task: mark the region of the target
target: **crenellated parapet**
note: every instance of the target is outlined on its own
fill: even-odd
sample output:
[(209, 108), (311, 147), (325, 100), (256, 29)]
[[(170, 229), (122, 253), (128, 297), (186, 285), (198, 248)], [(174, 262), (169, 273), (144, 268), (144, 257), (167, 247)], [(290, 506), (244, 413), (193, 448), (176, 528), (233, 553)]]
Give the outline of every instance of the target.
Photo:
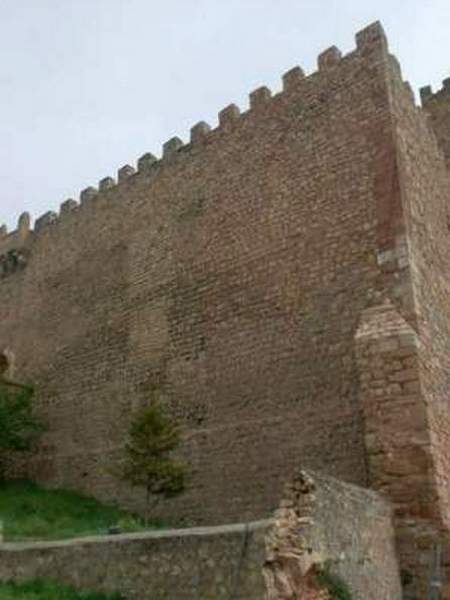
[[(121, 186), (127, 186), (138, 177), (155, 177), (180, 159), (189, 160), (190, 152), (196, 152), (225, 135), (232, 135), (235, 130), (250, 119), (257, 119), (268, 111), (273, 103), (288, 100), (292, 96), (297, 102), (305, 92), (311, 102), (312, 89), (322, 80), (325, 86), (330, 78), (339, 77), (340, 66), (352, 60), (360, 61), (365, 60), (373, 54), (387, 56), (387, 41), (383, 28), (378, 21), (356, 33), (356, 48), (345, 55), (334, 45), (319, 54), (317, 61), (317, 71), (307, 76), (301, 66), (295, 66), (282, 75), (282, 90), (274, 95), (268, 87), (261, 86), (249, 93), (249, 108), (243, 112), (233, 103), (218, 112), (218, 125), (213, 127), (201, 120), (191, 128), (189, 142), (185, 143), (178, 137), (174, 136), (163, 144), (160, 158), (149, 152), (142, 155), (137, 161), (135, 166), (128, 164), (118, 169), (116, 178), (109, 176), (102, 178), (96, 186), (89, 186), (81, 191), (78, 200), (68, 199), (61, 203), (58, 213), (51, 211), (45, 213), (35, 220), (33, 235), (40, 236), (54, 227), (62, 220), (73, 217), (78, 211), (91, 210), (101, 200), (109, 201), (114, 190)], [(23, 238), (26, 227), (30, 230), (28, 216), (28, 224), (22, 223), (15, 232), (8, 234), (4, 226), (0, 228), (0, 251), (6, 245), (14, 245), (15, 241)]]
[(423, 86), (425, 87), (420, 88), (420, 95), (421, 101), (423, 106), (432, 99), (436, 99), (444, 95), (450, 95), (450, 76), (442, 81), (442, 87), (438, 91), (434, 92), (431, 85)]
[(450, 77), (443, 80), (441, 89), (434, 92), (431, 86), (425, 86), (420, 89), (420, 94), (423, 112), (428, 116), (429, 124), (433, 130), (440, 147), (444, 154), (448, 165), (450, 165)]

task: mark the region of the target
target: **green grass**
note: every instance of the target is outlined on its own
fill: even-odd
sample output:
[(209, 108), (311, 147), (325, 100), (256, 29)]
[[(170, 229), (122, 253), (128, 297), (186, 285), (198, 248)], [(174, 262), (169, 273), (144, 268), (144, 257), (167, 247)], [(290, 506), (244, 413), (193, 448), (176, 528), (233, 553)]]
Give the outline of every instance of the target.
[(118, 526), (124, 532), (140, 531), (145, 529), (163, 527), (161, 523), (157, 522), (149, 523), (148, 527), (144, 524), (143, 520), (112, 505), (104, 505), (95, 499), (73, 492), (62, 490), (47, 490), (27, 481), (11, 481), (0, 484), (0, 519), (3, 523), (5, 541), (32, 540), (43, 540), (60, 539), (90, 535), (106, 534), (110, 526)]
[(123, 600), (123, 596), (116, 594), (104, 594), (89, 592), (81, 592), (73, 589), (50, 581), (42, 580), (33, 580), (25, 583), (0, 583), (0, 600), (96, 600)]

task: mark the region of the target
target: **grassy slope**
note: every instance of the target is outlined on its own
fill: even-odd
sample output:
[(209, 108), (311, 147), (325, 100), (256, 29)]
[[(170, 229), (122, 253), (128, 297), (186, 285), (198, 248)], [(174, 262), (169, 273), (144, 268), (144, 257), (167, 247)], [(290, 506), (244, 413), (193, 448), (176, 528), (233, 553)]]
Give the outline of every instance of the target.
[(0, 583), (0, 600), (96, 600), (122, 600), (122, 596), (117, 594), (107, 595), (97, 593), (81, 592), (75, 590), (58, 584), (41, 580), (36, 580), (20, 584), (8, 583)]
[[(92, 498), (72, 492), (61, 490), (45, 490), (32, 483), (23, 481), (12, 481), (0, 485), (0, 518), (3, 522), (5, 540), (12, 540), (37, 539), (41, 540), (58, 539), (88, 535), (105, 534), (110, 526), (117, 525), (124, 531), (138, 531), (146, 528), (142, 520), (113, 506), (104, 505)], [(148, 527), (159, 527), (160, 523), (153, 523)]]

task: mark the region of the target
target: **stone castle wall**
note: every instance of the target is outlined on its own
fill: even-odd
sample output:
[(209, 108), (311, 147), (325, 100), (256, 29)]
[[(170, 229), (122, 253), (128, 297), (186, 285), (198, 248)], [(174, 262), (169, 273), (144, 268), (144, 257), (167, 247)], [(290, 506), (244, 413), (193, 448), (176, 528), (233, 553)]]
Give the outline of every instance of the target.
[[(45, 483), (77, 488), (106, 499), (116, 498), (135, 508), (142, 496), (120, 487), (109, 474), (134, 409), (157, 392), (184, 427), (184, 454), (193, 467), (192, 487), (179, 503), (173, 502), (173, 513), (191, 523), (261, 517), (276, 505), (279, 486), (300, 462), (363, 485), (367, 477), (353, 338), (362, 310), (377, 299), (389, 278), (379, 268), (379, 213), (394, 200), (384, 177), (394, 151), (386, 76), (388, 66), (385, 37), (377, 24), (357, 34), (357, 49), (343, 57), (335, 47), (319, 56), (319, 70), (307, 78), (296, 68), (283, 77), (284, 90), (272, 97), (265, 87), (250, 95), (250, 110), (240, 116), (233, 105), (220, 113), (218, 128), (208, 132), (205, 125), (195, 126), (190, 143), (180, 147), (176, 139), (166, 143), (160, 162), (147, 155), (140, 160), (138, 173), (122, 168), (118, 186), (109, 179), (101, 180), (100, 191), (84, 190), (80, 205), (64, 202), (60, 216), (47, 215), (37, 221), (34, 232), (21, 234), (21, 264), (3, 275), (0, 287), (0, 343), (15, 356), (15, 379), (34, 382), (39, 394), (39, 410), (50, 423), (39, 458), (31, 469)], [(16, 233), (0, 241), (6, 251), (18, 243)]]
[[(402, 80), (399, 64), (391, 58), (389, 88), (396, 155), (393, 164), (398, 184), (398, 207), (388, 218), (386, 240), (392, 239), (383, 253), (384, 271), (397, 277), (400, 268), (405, 275), (396, 289), (403, 299), (402, 305), (397, 302), (395, 293), (387, 296), (381, 305), (364, 310), (355, 339), (360, 372), (360, 400), (364, 414), (366, 446), (369, 474), (369, 486), (382, 492), (390, 498), (394, 506), (398, 548), (405, 577), (405, 598), (425, 597), (430, 591), (428, 577), (431, 557), (443, 554), (442, 564), (434, 564), (436, 583), (442, 586), (444, 580), (449, 581), (449, 573), (443, 575), (443, 565), (449, 566), (449, 536), (450, 484), (448, 474), (450, 447), (448, 342), (450, 338), (450, 313), (447, 300), (450, 290), (450, 248), (448, 238), (448, 203), (450, 188), (446, 160), (446, 116), (450, 116), (445, 90), (438, 96), (443, 105), (427, 120), (428, 99), (424, 110), (415, 106), (412, 90)], [(446, 588), (443, 598), (450, 597), (450, 589)]]
[[(450, 312), (448, 299), (450, 294), (450, 162), (450, 83), (447, 78), (441, 91), (424, 101), (424, 116), (429, 117), (420, 121), (421, 126), (412, 137), (411, 114), (407, 130), (410, 138), (405, 141), (404, 150), (407, 173), (405, 179), (408, 183), (408, 222), (411, 244), (411, 257), (413, 278), (417, 307), (417, 326), (420, 336), (420, 358), (422, 390), (429, 409), (429, 421), (432, 434), (436, 471), (435, 475), (440, 495), (440, 504), (446, 527), (450, 526), (450, 355), (448, 351), (450, 336)], [(440, 159), (443, 152), (447, 164)]]
[[(427, 460), (432, 473), (426, 493), (422, 494), (423, 506), (416, 504), (411, 512), (421, 527), (424, 521), (433, 521), (435, 527), (446, 532), (443, 541), (436, 535), (425, 534), (422, 548), (440, 544), (444, 556), (443, 561), (447, 568), (446, 581), (450, 581), (450, 552), (448, 530), (450, 523), (450, 356), (448, 351), (450, 339), (450, 254), (449, 221), (450, 180), (448, 168), (450, 121), (450, 95), (446, 86), (438, 95), (438, 100), (430, 100), (430, 111), (426, 100), (423, 109), (414, 108), (403, 92), (394, 86), (393, 104), (399, 143), (399, 162), (401, 175), (403, 200), (415, 310), (415, 319), (413, 326), (417, 334), (417, 358), (420, 381), (415, 385), (421, 394), (426, 411), (426, 427), (429, 433)], [(444, 598), (450, 597), (450, 588), (446, 587)], [(433, 495), (437, 496), (434, 502), (425, 502)]]
[(437, 95), (422, 92), (424, 108), (418, 108), (378, 23), (356, 34), (356, 49), (344, 57), (334, 46), (318, 56), (318, 71), (306, 78), (298, 66), (283, 76), (283, 91), (273, 96), (264, 86), (250, 94), (250, 108), (242, 115), (234, 104), (220, 112), (217, 129), (200, 123), (193, 127), (188, 145), (175, 138), (165, 144), (161, 161), (146, 153), (138, 162), (137, 173), (129, 165), (120, 170), (117, 184), (109, 177), (81, 193), (80, 203), (65, 201), (59, 215), (45, 214), (30, 231), (27, 215), (22, 216), (16, 233), (0, 232), (0, 347), (6, 348), (16, 379), (33, 382), (38, 390), (38, 409), (50, 424), (39, 454), (26, 469), (46, 484), (73, 487), (139, 510), (143, 496), (118, 484), (110, 474), (134, 410), (158, 396), (183, 426), (183, 454), (194, 472), (188, 494), (166, 506), (166, 517), (190, 524), (252, 519), (267, 516), (277, 503), (279, 486), (299, 464), (378, 490), (393, 501), (401, 565), (410, 580), (409, 599), (428, 592), (429, 558), (449, 524), (449, 425), (448, 412), (450, 319), (448, 310), (450, 253), (448, 242), (448, 84)]

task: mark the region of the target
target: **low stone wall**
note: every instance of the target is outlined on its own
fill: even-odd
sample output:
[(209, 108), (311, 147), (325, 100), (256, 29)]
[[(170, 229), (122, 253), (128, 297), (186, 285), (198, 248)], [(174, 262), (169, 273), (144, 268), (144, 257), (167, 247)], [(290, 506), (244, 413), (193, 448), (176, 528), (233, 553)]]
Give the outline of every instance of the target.
[(127, 600), (222, 600), (286, 600), (294, 598), (309, 600), (326, 600), (331, 596), (321, 588), (319, 573), (325, 568), (346, 581), (354, 600), (400, 600), (401, 596), (389, 506), (376, 494), (323, 476), (302, 471), (286, 487), (282, 501), (273, 519), (244, 524), (97, 537), (46, 543), (5, 543), (0, 546), (0, 580), (22, 580), (34, 577), (50, 577), (79, 588), (101, 591), (120, 591)]
[(79, 588), (102, 591), (121, 591), (127, 600), (160, 600), (191, 599), (214, 600), (235, 598), (244, 599), (259, 599), (264, 597), (264, 582), (262, 572), (264, 560), (264, 537), (271, 523), (267, 521), (241, 525), (162, 531), (87, 538), (60, 542), (42, 543), (3, 544), (0, 551), (0, 579), (22, 580), (32, 577), (50, 577)]

